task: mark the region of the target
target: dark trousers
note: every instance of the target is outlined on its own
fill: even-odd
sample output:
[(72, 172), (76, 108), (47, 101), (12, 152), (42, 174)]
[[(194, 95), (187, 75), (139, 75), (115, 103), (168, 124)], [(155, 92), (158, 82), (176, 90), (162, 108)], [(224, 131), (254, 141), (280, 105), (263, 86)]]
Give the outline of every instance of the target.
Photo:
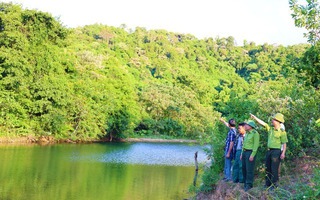
[(279, 149), (275, 149), (271, 150), (268, 150), (266, 154), (266, 186), (272, 186), (270, 185), (276, 186), (279, 179), (279, 170), (280, 160), (281, 150)]
[(253, 187), (254, 175), (255, 157), (254, 157), (253, 161), (249, 161), (249, 158), (252, 152), (253, 151), (243, 151), (242, 156), (242, 165), (243, 179), (245, 188), (247, 188), (249, 189)]
[(242, 166), (242, 161), (240, 159), (241, 151), (243, 150), (237, 150), (235, 155), (235, 159), (232, 170), (233, 180), (233, 182), (238, 182), (243, 183), (243, 179)]

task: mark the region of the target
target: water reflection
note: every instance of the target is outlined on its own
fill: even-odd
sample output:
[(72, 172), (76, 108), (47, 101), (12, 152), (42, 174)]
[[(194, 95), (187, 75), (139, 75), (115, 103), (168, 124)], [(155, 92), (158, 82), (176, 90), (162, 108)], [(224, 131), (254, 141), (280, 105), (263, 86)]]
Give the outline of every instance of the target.
[(187, 190), (193, 180), (194, 170), (194, 155), (195, 151), (199, 151), (199, 160), (204, 160), (205, 157), (201, 147), (196, 145), (178, 144), (136, 143), (120, 143), (118, 144), (61, 145), (45, 146), (0, 146), (0, 154), (1, 158), (0, 167), (0, 199), (31, 199), (36, 200), (75, 199), (79, 200), (96, 199), (103, 199), (122, 200), (133, 199), (137, 200), (150, 199), (182, 199), (188, 197)]
[(203, 147), (198, 145), (177, 144), (167, 143), (134, 143), (128, 144), (118, 144), (117, 147), (110, 151), (107, 151), (101, 154), (80, 156), (73, 155), (72, 158), (74, 161), (79, 160), (95, 161), (99, 162), (112, 163), (137, 164), (148, 165), (158, 165), (181, 166), (187, 166), (194, 165), (194, 153), (198, 151), (198, 162), (201, 163), (206, 160), (206, 156), (203, 151)]

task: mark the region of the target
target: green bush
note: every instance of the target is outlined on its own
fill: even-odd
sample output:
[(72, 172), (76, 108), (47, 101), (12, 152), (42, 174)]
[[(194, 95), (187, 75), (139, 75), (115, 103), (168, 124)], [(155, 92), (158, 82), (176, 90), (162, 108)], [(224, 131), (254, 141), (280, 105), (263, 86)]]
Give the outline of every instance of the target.
[(111, 140), (120, 138), (124, 138), (125, 136), (125, 134), (128, 129), (130, 122), (130, 114), (124, 109), (111, 113), (108, 117), (107, 122), (107, 130), (106, 128), (107, 135), (110, 139)]

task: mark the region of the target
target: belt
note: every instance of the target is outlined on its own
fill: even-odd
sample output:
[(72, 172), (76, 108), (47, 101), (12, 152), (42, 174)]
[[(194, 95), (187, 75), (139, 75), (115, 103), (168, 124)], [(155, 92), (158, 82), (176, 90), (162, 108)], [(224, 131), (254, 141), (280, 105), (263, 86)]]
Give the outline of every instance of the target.
[(279, 148), (268, 148), (268, 150), (282, 150)]
[(252, 149), (242, 149), (245, 151), (252, 151)]

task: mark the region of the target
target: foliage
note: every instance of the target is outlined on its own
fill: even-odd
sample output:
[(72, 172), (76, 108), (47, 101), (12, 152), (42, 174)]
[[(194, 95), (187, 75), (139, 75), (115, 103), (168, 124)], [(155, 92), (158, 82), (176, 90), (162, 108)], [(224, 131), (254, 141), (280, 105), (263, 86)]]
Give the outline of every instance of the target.
[(315, 87), (318, 88), (320, 87), (320, 41), (318, 41), (315, 45), (311, 47), (306, 51), (302, 60), (303, 64), (297, 69), (301, 72), (305, 72), (309, 78), (309, 82)]
[[(0, 125), (0, 134), (19, 135), (52, 135), (59, 138), (78, 138), (82, 139), (106, 137), (113, 138), (132, 136), (134, 132), (140, 135), (178, 137), (199, 139), (203, 142), (215, 144), (214, 152), (218, 156), (224, 137), (225, 129), (216, 123), (220, 117), (235, 118), (239, 122), (247, 120), (251, 111), (266, 121), (274, 112), (283, 112), (286, 118), (286, 126), (289, 137), (289, 156), (303, 152), (304, 147), (319, 146), (319, 138), (316, 133), (320, 130), (315, 121), (319, 118), (319, 90), (308, 86), (318, 84), (318, 60), (319, 45), (310, 46), (306, 44), (285, 47), (266, 44), (260, 45), (245, 42), (243, 46), (236, 46), (234, 38), (198, 39), (192, 35), (174, 33), (163, 30), (147, 30), (141, 27), (128, 31), (123, 25), (119, 28), (98, 24), (70, 29), (63, 27), (60, 22), (47, 13), (23, 9), (18, 5), (7, 3), (0, 3), (0, 18)], [(266, 147), (264, 139), (260, 148)]]
[(293, 199), (319, 199), (320, 197), (320, 188), (318, 183), (320, 182), (320, 168), (318, 168), (314, 170), (314, 174), (310, 184), (306, 184), (302, 182), (301, 183), (297, 183), (296, 187), (296, 191), (300, 191), (299, 192), (293, 195)]
[(128, 125), (130, 124), (130, 115), (126, 110), (124, 107), (124, 109), (117, 111), (116, 112), (111, 114), (108, 119), (107, 122), (107, 132), (109, 135), (111, 141), (113, 137), (115, 135), (117, 135), (118, 138), (122, 136), (124, 132), (128, 129)]
[[(211, 130), (214, 132), (212, 133), (217, 132), (221, 134), (210, 134), (210, 138), (209, 136), (208, 138), (201, 140), (211, 145), (208, 148), (204, 149), (206, 153), (208, 158), (211, 162), (211, 167), (210, 165), (209, 169), (205, 170), (202, 176), (202, 184), (199, 188), (199, 191), (206, 192), (213, 190), (216, 186), (218, 182), (221, 178), (219, 173), (223, 170), (224, 158), (224, 145), (225, 134), (221, 133), (223, 129), (225, 129), (225, 128), (224, 124), (223, 126), (215, 126), (218, 128), (215, 130)], [(223, 132), (227, 132), (225, 130)]]
[(290, 8), (293, 12), (292, 16), (295, 21), (295, 25), (298, 27), (304, 27), (309, 32), (305, 36), (312, 45), (312, 47), (308, 49), (305, 53), (300, 66), (296, 67), (300, 72), (305, 72), (309, 78), (310, 83), (315, 87), (319, 89), (320, 81), (320, 63), (320, 57), (319, 59), (320, 52), (320, 3), (316, 0), (306, 0), (307, 5), (300, 5), (297, 0), (289, 0)]
[[(136, 134), (140, 135), (196, 139), (211, 146), (208, 152), (214, 164), (203, 176), (203, 184), (200, 189), (207, 192), (217, 183), (223, 164), (223, 148), (226, 130), (218, 121), (219, 117), (235, 118), (238, 123), (247, 120), (250, 112), (269, 123), (273, 114), (279, 112), (284, 113), (286, 130), (289, 138), (287, 158), (291, 159), (297, 155), (304, 155), (306, 149), (320, 146), (319, 125), (320, 112), (319, 71), (319, 9), (317, 1), (308, 0), (308, 6), (298, 6), (297, 1), (291, 0), (290, 4), (297, 27), (307, 27), (309, 40), (312, 45), (303, 44), (286, 47), (266, 44), (260, 45), (244, 42), (244, 46), (236, 46), (233, 37), (199, 39), (189, 34), (174, 33), (163, 30), (147, 30), (141, 27), (127, 31), (124, 25), (119, 28), (98, 24), (70, 29), (62, 26), (60, 22), (48, 13), (24, 9), (20, 6), (9, 3), (0, 3), (0, 135), (12, 136), (31, 135), (39, 136), (51, 135), (57, 138), (88, 139), (108, 137), (111, 141)], [(259, 148), (258, 161), (262, 162), (262, 155), (266, 148), (267, 135), (260, 127), (261, 143)]]
[(310, 43), (313, 44), (317, 43), (320, 39), (320, 6), (318, 0), (306, 0), (307, 5), (302, 5), (298, 4), (298, 0), (289, 0), (290, 8), (293, 12), (292, 17), (295, 21), (295, 25), (298, 27), (302, 27), (306, 28), (309, 32), (305, 35)]
[[(268, 81), (270, 82), (261, 83), (255, 86), (260, 89), (257, 94), (253, 95), (252, 98), (256, 99), (259, 106), (259, 112), (254, 113), (270, 125), (271, 125), (271, 116), (280, 111), (285, 117), (285, 125), (289, 140), (287, 152), (287, 155), (293, 156), (297, 154), (297, 152), (303, 152), (307, 148), (319, 146), (319, 137), (317, 133), (319, 130), (315, 125), (315, 121), (319, 116), (319, 101), (320, 97), (318, 91), (311, 87), (307, 89), (303, 85), (299, 84), (294, 81), (286, 84), (280, 84), (276, 81)], [(262, 146), (266, 146), (266, 140), (261, 140), (263, 144)], [(263, 128), (258, 132), (264, 133)]]
[(212, 165), (208, 170), (204, 171), (204, 174), (202, 176), (202, 184), (199, 189), (200, 191), (204, 192), (208, 192), (215, 189), (217, 182), (222, 178), (219, 176), (219, 172), (222, 170), (217, 166), (219, 165)]
[(320, 117), (317, 121), (316, 119), (316, 126), (320, 127)]

